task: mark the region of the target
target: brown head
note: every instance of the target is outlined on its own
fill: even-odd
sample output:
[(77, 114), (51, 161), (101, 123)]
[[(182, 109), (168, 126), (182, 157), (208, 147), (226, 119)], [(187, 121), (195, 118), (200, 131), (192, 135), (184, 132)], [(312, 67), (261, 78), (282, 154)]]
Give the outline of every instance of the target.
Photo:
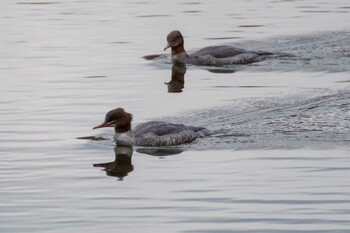
[(116, 134), (117, 133), (121, 133), (129, 131), (131, 128), (131, 122), (133, 117), (132, 114), (128, 113), (122, 108), (118, 108), (110, 111), (106, 114), (104, 122), (97, 126), (93, 127), (93, 129), (108, 127), (115, 127)]
[(167, 37), (167, 45), (164, 49), (164, 51), (169, 48), (171, 48), (172, 52), (172, 55), (174, 55), (185, 52), (184, 45), (184, 40), (182, 35), (179, 30), (175, 30), (171, 32), (170, 32)]

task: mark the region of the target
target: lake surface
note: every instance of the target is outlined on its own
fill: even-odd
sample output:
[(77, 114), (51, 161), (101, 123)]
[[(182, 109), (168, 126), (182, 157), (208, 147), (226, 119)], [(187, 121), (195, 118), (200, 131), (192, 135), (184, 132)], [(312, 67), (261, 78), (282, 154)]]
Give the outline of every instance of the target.
[[(269, 1), (110, 1), (22, 1), (3, 1), (0, 10), (0, 125), (0, 232), (255, 232), (350, 232), (350, 27), (350, 4), (348, 0), (314, 1), (273, 0)], [(113, 129), (90, 130), (102, 121), (106, 112), (120, 106), (134, 115), (134, 125), (150, 120), (163, 120), (207, 127), (215, 134), (186, 145), (167, 148), (116, 148), (112, 139)], [(185, 46), (189, 52), (208, 45), (231, 45), (243, 48), (294, 54), (291, 58), (268, 60), (253, 64), (222, 67), (172, 67), (169, 52), (163, 52), (167, 34), (174, 29), (180, 30), (185, 38)], [(89, 136), (108, 138), (100, 141), (76, 139)]]

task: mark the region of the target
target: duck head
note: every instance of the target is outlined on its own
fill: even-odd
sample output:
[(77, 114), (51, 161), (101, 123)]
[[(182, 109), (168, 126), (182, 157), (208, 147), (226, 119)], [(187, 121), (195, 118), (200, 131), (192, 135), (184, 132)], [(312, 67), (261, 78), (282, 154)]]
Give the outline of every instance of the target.
[(184, 47), (184, 40), (182, 35), (180, 31), (176, 30), (175, 30), (171, 32), (170, 32), (167, 37), (167, 45), (164, 49), (164, 51), (169, 48), (171, 48), (172, 52), (172, 55), (174, 55), (185, 52)]
[(131, 122), (133, 117), (132, 114), (128, 113), (122, 108), (118, 108), (110, 111), (106, 114), (104, 122), (92, 128), (95, 129), (107, 127), (115, 127), (116, 134), (117, 133), (123, 133), (129, 131), (131, 128)]

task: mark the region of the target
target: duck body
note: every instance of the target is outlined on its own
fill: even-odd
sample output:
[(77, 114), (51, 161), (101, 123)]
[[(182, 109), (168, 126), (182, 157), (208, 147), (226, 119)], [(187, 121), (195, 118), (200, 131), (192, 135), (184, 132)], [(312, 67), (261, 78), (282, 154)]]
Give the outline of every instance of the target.
[(118, 145), (139, 146), (150, 146), (154, 147), (159, 146), (169, 146), (178, 145), (191, 142), (196, 139), (202, 137), (209, 135), (211, 133), (206, 128), (200, 127), (188, 126), (180, 124), (176, 124), (160, 121), (152, 121), (139, 124), (133, 129), (131, 129), (131, 125), (132, 115), (125, 112), (123, 108), (118, 108), (107, 113), (106, 117), (104, 122), (94, 128), (110, 127), (115, 126), (115, 132), (114, 139)]
[(238, 48), (230, 46), (211, 46), (203, 48), (189, 55), (184, 48), (184, 39), (179, 31), (172, 31), (167, 37), (168, 43), (164, 50), (171, 48), (172, 54), (172, 58), (174, 63), (185, 64), (202, 65), (207, 66), (222, 66), (236, 64), (245, 64), (252, 63), (264, 60), (273, 57), (278, 56), (278, 54), (274, 54), (269, 52), (263, 51), (252, 51)]
[(206, 136), (210, 133), (206, 128), (198, 127), (188, 126), (180, 124), (175, 124), (159, 121), (149, 121), (151, 122), (142, 123), (138, 125), (132, 130), (125, 133), (116, 133), (114, 137), (117, 143), (123, 145), (150, 146), (167, 146), (178, 145), (191, 142), (197, 138)]

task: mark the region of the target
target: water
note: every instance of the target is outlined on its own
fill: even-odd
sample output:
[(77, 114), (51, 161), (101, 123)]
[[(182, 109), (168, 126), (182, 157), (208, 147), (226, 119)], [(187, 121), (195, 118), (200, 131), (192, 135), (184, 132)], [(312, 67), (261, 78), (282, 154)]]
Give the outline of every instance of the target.
[[(349, 34), (350, 6), (347, 1), (237, 1), (230, 3), (222, 1), (134, 1), (23, 1), (3, 1), (0, 11), (0, 82), (0, 198), (0, 232), (99, 232), (104, 231), (143, 232), (350, 232), (349, 142), (350, 136), (349, 51)], [(184, 146), (163, 149), (135, 148), (131, 149), (115, 148), (111, 140), (101, 141), (77, 140), (84, 136), (103, 136), (111, 139), (112, 129), (92, 131), (92, 127), (101, 122), (106, 112), (117, 107), (123, 107), (134, 115), (134, 124), (150, 120), (162, 120), (204, 126), (216, 133), (212, 136)], [(185, 46), (189, 51), (209, 45), (226, 44), (249, 49), (259, 49), (292, 53), (295, 57), (288, 59), (269, 60), (248, 66), (212, 67), (189, 67), (185, 70), (172, 70), (168, 53), (162, 53), (168, 32), (179, 29), (185, 37)], [(160, 59), (146, 60), (144, 56), (163, 54)]]

